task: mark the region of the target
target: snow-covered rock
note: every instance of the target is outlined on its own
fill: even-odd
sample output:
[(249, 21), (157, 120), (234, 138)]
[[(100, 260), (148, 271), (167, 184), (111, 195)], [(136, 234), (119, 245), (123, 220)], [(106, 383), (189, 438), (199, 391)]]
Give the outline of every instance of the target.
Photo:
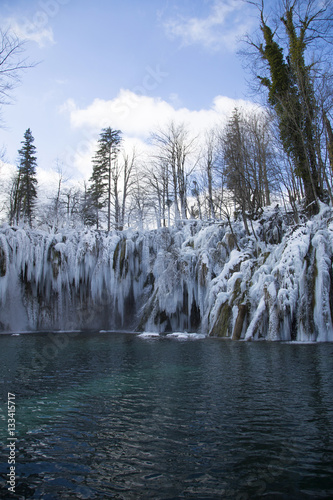
[(320, 213), (310, 221), (305, 220), (297, 226), (280, 210), (269, 209), (252, 225), (256, 236), (246, 237), (241, 221), (233, 223), (233, 232), (225, 222), (210, 223), (190, 221), (182, 226), (143, 232), (66, 231), (56, 234), (5, 226), (0, 229), (0, 327), (1, 331), (92, 329), (127, 329), (148, 332), (185, 332), (196, 333), (250, 340), (260, 339), (293, 341), (333, 341), (332, 312), (333, 308), (332, 279), (333, 235), (333, 211), (324, 205)]

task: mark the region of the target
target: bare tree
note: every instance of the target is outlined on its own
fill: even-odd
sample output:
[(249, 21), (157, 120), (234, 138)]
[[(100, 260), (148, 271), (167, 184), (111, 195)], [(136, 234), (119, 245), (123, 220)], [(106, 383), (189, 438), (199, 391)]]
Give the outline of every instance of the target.
[(171, 195), (172, 184), (169, 178), (169, 171), (167, 163), (163, 157), (156, 155), (146, 164), (147, 180), (147, 186), (150, 198), (153, 203), (153, 208), (157, 227), (170, 225), (170, 210), (172, 203), (172, 193)]
[(137, 153), (135, 147), (132, 149), (131, 156), (127, 153), (123, 152), (123, 162), (121, 172), (122, 185), (121, 200), (121, 204), (120, 217), (118, 223), (118, 227), (121, 231), (125, 225), (127, 205), (128, 197), (130, 196), (136, 181), (134, 175), (135, 167), (137, 160)]
[(8, 218), (11, 225), (15, 223), (18, 224), (19, 220), (18, 214), (20, 210), (19, 190), (20, 178), (20, 173), (16, 172), (12, 177), (9, 183), (8, 209)]
[(200, 161), (204, 179), (203, 181), (206, 188), (206, 200), (208, 207), (207, 216), (211, 219), (215, 220), (214, 195), (214, 176), (216, 167), (217, 155), (216, 151), (217, 145), (217, 134), (215, 130), (211, 130), (205, 133), (205, 142), (203, 150)]
[(0, 30), (0, 110), (3, 105), (8, 104), (13, 100), (11, 95), (13, 90), (20, 82), (20, 78), (23, 71), (34, 66), (34, 64), (28, 62), (28, 59), (23, 56), (25, 46), (25, 42), (19, 39), (10, 29), (6, 30)]
[(52, 197), (48, 212), (48, 216), (50, 220), (54, 225), (56, 229), (60, 226), (62, 221), (64, 218), (64, 204), (63, 195), (64, 197), (63, 189), (64, 185), (71, 178), (64, 172), (64, 168), (61, 162), (57, 159), (54, 169), (57, 175), (57, 186), (56, 191), (53, 197)]
[(274, 172), (276, 168), (273, 159), (274, 154), (271, 145), (271, 121), (269, 115), (263, 112), (258, 111), (249, 113), (243, 118), (247, 135), (247, 146), (250, 160), (249, 165), (252, 184), (254, 185), (253, 202), (253, 207), (256, 210), (266, 205), (270, 205), (270, 195), (272, 188), (271, 179), (275, 177)]
[(64, 201), (65, 213), (66, 220), (68, 225), (75, 227), (76, 223), (80, 218), (80, 203), (82, 194), (80, 189), (76, 186), (71, 186), (73, 187), (66, 188), (63, 192)]
[(128, 224), (143, 231), (145, 223), (149, 223), (149, 215), (151, 210), (152, 202), (150, 195), (149, 177), (147, 175), (148, 168), (144, 165), (139, 166), (135, 163), (132, 174), (133, 184), (130, 195), (130, 203), (127, 211), (128, 215)]
[[(152, 143), (156, 146), (157, 150), (155, 157), (162, 169), (164, 175), (171, 179), (171, 195), (173, 203), (175, 215), (175, 220), (186, 219), (188, 207), (187, 208), (188, 187), (189, 179), (195, 168), (196, 162), (190, 161), (195, 150), (195, 138), (191, 138), (189, 132), (184, 124), (176, 125), (173, 121), (169, 126), (159, 132), (152, 135)], [(168, 195), (164, 202), (171, 199)]]

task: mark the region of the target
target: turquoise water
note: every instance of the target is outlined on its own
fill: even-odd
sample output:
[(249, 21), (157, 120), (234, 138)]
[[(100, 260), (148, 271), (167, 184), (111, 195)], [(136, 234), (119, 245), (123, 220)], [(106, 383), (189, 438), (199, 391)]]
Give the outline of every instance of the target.
[(141, 339), (131, 333), (87, 333), (57, 334), (47, 333), (0, 336), (1, 406), (1, 437), (4, 444), (7, 439), (7, 392), (15, 393), (16, 407), (16, 496), (9, 495), (6, 483), (8, 448), (3, 446), (0, 489), (0, 498), (63, 499), (191, 499), (308, 499), (333, 497), (333, 345), (231, 342), (217, 339), (188, 340), (166, 339)]

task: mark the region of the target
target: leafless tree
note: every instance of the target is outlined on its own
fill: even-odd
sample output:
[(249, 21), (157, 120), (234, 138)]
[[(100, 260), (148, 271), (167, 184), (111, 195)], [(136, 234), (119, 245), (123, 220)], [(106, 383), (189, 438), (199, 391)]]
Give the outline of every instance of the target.
[(30, 68), (35, 65), (28, 61), (28, 58), (24, 57), (25, 42), (19, 39), (10, 29), (4, 30), (0, 30), (0, 111), (3, 105), (8, 104), (12, 102), (12, 91), (20, 82), (21, 75), (24, 70)]
[(214, 189), (215, 179), (217, 164), (217, 131), (213, 129), (206, 132), (205, 137), (205, 141), (200, 161), (201, 169), (203, 177), (203, 182), (206, 189), (205, 203), (207, 206), (207, 215), (209, 219), (215, 219), (214, 196)]
[(124, 229), (126, 218), (126, 213), (128, 201), (128, 198), (131, 194), (134, 188), (136, 181), (134, 174), (135, 174), (135, 169), (138, 157), (135, 147), (132, 150), (131, 154), (123, 152), (123, 156), (121, 172), (122, 191), (121, 194), (121, 204), (119, 222), (116, 221), (120, 230)]
[(191, 138), (188, 130), (184, 124), (176, 125), (173, 121), (166, 128), (152, 135), (152, 141), (156, 148), (156, 154), (154, 158), (158, 163), (160, 167), (160, 171), (168, 180), (168, 187), (170, 178), (171, 192), (166, 195), (165, 200), (167, 204), (172, 198), (176, 222), (179, 218), (186, 219), (188, 209), (187, 204), (189, 179), (194, 170), (197, 162), (193, 160), (193, 154), (195, 150), (195, 138)]
[(149, 200), (147, 184), (147, 177), (144, 171), (140, 170), (136, 165), (133, 172), (133, 181), (134, 179), (133, 189), (131, 190), (130, 203), (127, 211), (127, 215), (128, 223), (131, 227), (135, 227), (140, 230), (143, 230), (148, 218), (149, 208)]

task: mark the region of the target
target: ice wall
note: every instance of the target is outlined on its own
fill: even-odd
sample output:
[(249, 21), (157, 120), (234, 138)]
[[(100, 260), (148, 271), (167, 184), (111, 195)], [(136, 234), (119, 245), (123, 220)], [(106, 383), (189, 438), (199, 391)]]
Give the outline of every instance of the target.
[(332, 286), (333, 212), (325, 206), (316, 218), (295, 227), (281, 211), (271, 209), (253, 224), (255, 236), (246, 236), (241, 222), (234, 222), (232, 235), (227, 223), (190, 222), (178, 228), (163, 228), (155, 231), (137, 232), (129, 230), (123, 232), (73, 231), (54, 234), (5, 226), (0, 231), (0, 329), (4, 331), (66, 329), (122, 329), (156, 331), (194, 331), (237, 339), (254, 339), (316, 341), (333, 341), (332, 314), (333, 307)]
[(333, 341), (332, 313), (333, 307), (332, 273), (333, 245), (333, 214), (331, 209), (323, 205), (319, 215), (298, 225), (293, 224), (280, 212), (264, 214), (254, 225), (256, 236), (244, 241), (241, 251), (234, 250), (220, 275), (213, 280), (209, 290), (206, 305), (206, 313), (203, 319), (203, 325), (211, 334), (246, 340), (266, 339), (270, 340), (325, 341)]
[(182, 231), (164, 229), (142, 233), (130, 231), (108, 233), (95, 231), (77, 233), (73, 231), (59, 234), (48, 234), (44, 232), (7, 227), (1, 228), (0, 237), (0, 326), (2, 330), (25, 330), (98, 328), (113, 329), (133, 329), (148, 323), (155, 329), (192, 329), (192, 322), (198, 328), (200, 320), (195, 314), (194, 298), (197, 294), (192, 285), (194, 272), (193, 255), (183, 254), (181, 250), (184, 236), (191, 228), (186, 228)]
[(128, 328), (135, 324), (137, 310), (143, 297), (143, 290), (148, 288), (145, 284), (149, 268), (149, 235), (145, 238), (136, 233), (104, 233), (88, 231), (82, 233), (70, 232), (59, 234), (48, 234), (43, 232), (18, 230), (7, 227), (1, 231), (0, 274), (1, 325), (3, 329), (14, 329), (14, 315), (5, 313), (9, 308), (18, 307), (23, 314), (26, 329), (38, 330), (45, 329), (116, 328), (122, 327)]

